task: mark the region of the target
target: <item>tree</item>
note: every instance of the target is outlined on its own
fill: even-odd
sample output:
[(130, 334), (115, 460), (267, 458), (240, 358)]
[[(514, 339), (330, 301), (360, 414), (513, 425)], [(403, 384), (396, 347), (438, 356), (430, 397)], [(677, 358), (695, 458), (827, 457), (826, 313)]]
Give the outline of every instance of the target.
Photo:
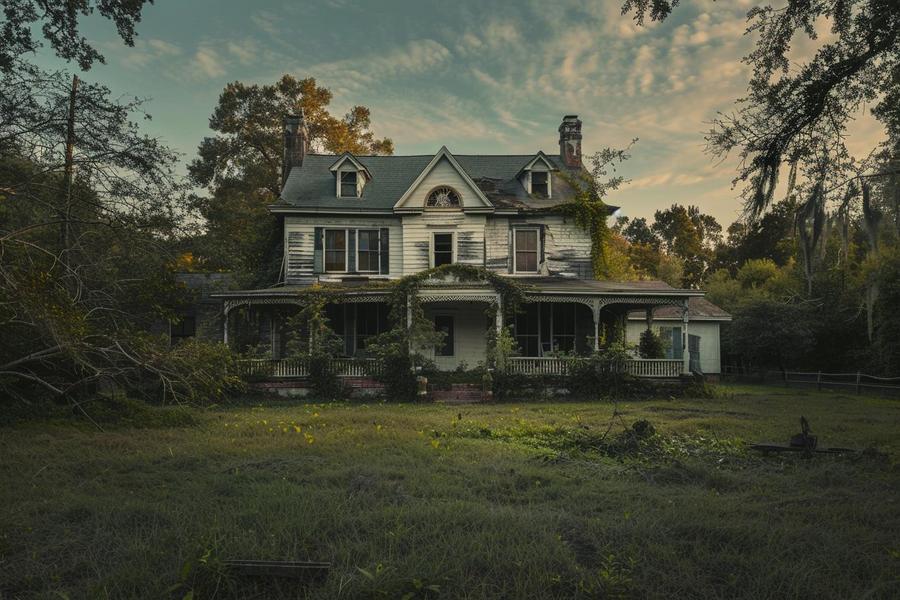
[(735, 310), (734, 317), (728, 336), (732, 352), (741, 356), (750, 366), (758, 368), (775, 367), (782, 370), (799, 367), (805, 365), (814, 340), (814, 321), (810, 306), (765, 298), (757, 298), (743, 303)]
[(87, 392), (99, 381), (113, 381), (128, 389), (141, 389), (141, 379), (150, 373), (172, 399), (204, 380), (221, 389), (221, 380), (198, 377), (194, 361), (192, 380), (178, 371), (191, 362), (181, 359), (173, 361), (167, 344), (146, 334), (153, 323), (170, 319), (183, 297), (168, 267), (172, 240), (179, 234), (178, 224), (184, 220), (182, 197), (174, 170), (176, 155), (156, 139), (142, 133), (132, 119), (141, 102), (112, 100), (108, 89), (58, 73), (33, 72), (34, 78), (3, 79), (4, 88), (16, 97), (31, 96), (31, 103), (10, 113), (5, 103), (0, 107), (0, 189), (0, 338), (0, 396), (32, 400), (47, 395), (71, 399)]
[(22, 55), (36, 52), (41, 44), (34, 36), (37, 25), (41, 24), (41, 32), (58, 56), (68, 61), (75, 60), (83, 71), (89, 70), (94, 62), (105, 63), (105, 58), (78, 31), (78, 20), (95, 12), (114, 23), (121, 39), (128, 46), (134, 46), (135, 26), (140, 20), (144, 4), (154, 0), (68, 0), (64, 2), (53, 0), (0, 0), (5, 19), (0, 26), (0, 72), (8, 72), (19, 63)]
[(190, 164), (189, 172), (196, 185), (217, 188), (240, 181), (249, 189), (266, 188), (274, 197), (280, 193), (284, 115), (304, 113), (309, 131), (312, 151), (333, 153), (374, 154), (393, 154), (393, 143), (389, 138), (377, 139), (370, 130), (371, 120), (370, 110), (363, 106), (355, 106), (341, 119), (332, 116), (328, 110), (332, 97), (331, 91), (317, 84), (314, 78), (298, 79), (286, 74), (272, 85), (248, 85), (241, 82), (234, 82), (226, 85), (210, 118), (210, 128), (218, 134), (203, 140), (199, 148), (199, 157)]
[(713, 216), (702, 214), (697, 207), (674, 204), (668, 209), (655, 212), (653, 224), (650, 229), (662, 242), (663, 247), (668, 254), (676, 256), (683, 261), (684, 267), (683, 286), (696, 286), (700, 284), (711, 262), (713, 249), (720, 237), (721, 227)]
[(190, 177), (196, 185), (207, 188), (208, 196), (194, 196), (193, 204), (206, 222), (206, 234), (195, 241), (194, 252), (208, 268), (235, 270), (244, 275), (244, 284), (274, 284), (280, 267), (282, 238), (278, 220), (269, 214), (266, 207), (274, 202), (280, 193), (283, 134), (283, 116), (303, 112), (307, 121), (313, 151), (337, 153), (347, 151), (357, 154), (393, 154), (393, 143), (389, 138), (377, 139), (370, 130), (371, 122), (369, 108), (355, 105), (342, 119), (333, 116), (327, 111), (333, 95), (327, 88), (317, 85), (315, 78), (297, 79), (290, 75), (286, 75), (271, 85), (249, 85), (239, 82), (230, 83), (225, 87), (210, 118), (210, 127), (216, 132), (215, 136), (204, 139), (199, 148), (199, 156), (189, 166)]

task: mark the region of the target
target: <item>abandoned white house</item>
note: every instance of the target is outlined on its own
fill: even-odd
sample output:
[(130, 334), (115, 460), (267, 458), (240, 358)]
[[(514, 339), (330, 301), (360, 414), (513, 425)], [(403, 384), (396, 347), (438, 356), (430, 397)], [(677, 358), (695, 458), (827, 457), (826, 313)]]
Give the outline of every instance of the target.
[[(454, 155), (444, 146), (435, 155), (385, 156), (324, 155), (311, 153), (304, 116), (286, 117), (284, 131), (283, 188), (279, 201), (268, 208), (283, 219), (283, 284), (272, 288), (222, 292), (226, 342), (249, 329), (267, 345), (274, 360), (285, 356), (285, 314), (303, 300), (299, 292), (316, 283), (340, 286), (340, 301), (326, 307), (331, 326), (343, 339), (346, 358), (365, 357), (367, 340), (389, 328), (387, 291), (372, 282), (396, 279), (441, 265), (455, 263), (480, 266), (521, 282), (527, 300), (516, 315), (497, 310), (495, 322), (486, 322), (485, 306), (501, 306), (498, 290), (486, 283), (460, 281), (450, 277), (429, 279), (417, 292), (426, 314), (445, 335), (442, 345), (426, 350), (440, 370), (485, 363), (489, 328), (509, 325), (518, 346), (518, 355), (510, 360), (511, 368), (523, 373), (553, 372), (560, 354), (587, 354), (609, 340), (612, 331), (632, 333), (628, 316), (639, 310), (644, 329), (654, 310), (666, 308), (666, 326), (681, 339), (666, 359), (630, 361), (629, 368), (635, 375), (676, 377), (692, 369), (689, 348), (698, 353), (693, 368), (718, 372), (718, 361), (699, 361), (705, 347), (718, 358), (718, 327), (691, 332), (691, 299), (701, 299), (703, 291), (675, 288), (659, 281), (599, 281), (592, 276), (590, 235), (555, 208), (574, 196), (565, 174), (581, 172), (581, 121), (575, 116), (566, 116), (559, 127), (558, 155)], [(245, 318), (232, 318), (240, 307)], [(672, 314), (678, 321), (672, 329)]]

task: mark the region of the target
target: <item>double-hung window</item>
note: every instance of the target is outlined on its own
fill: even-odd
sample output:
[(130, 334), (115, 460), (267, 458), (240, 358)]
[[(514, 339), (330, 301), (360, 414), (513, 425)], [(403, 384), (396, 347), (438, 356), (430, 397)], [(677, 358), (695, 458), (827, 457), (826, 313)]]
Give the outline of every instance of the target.
[(550, 198), (549, 183), (549, 173), (545, 171), (532, 171), (530, 175), (531, 177), (531, 193), (536, 196), (547, 198)]
[(372, 230), (357, 230), (357, 271), (368, 273), (378, 273), (380, 266), (379, 256), (380, 252), (380, 233), (378, 229)]
[(326, 229), (324, 233), (324, 267), (326, 272), (343, 272), (347, 271), (347, 231), (343, 229)]
[(450, 264), (454, 263), (453, 233), (433, 233), (433, 255), (432, 260), (434, 268), (446, 264)]
[(357, 191), (357, 181), (358, 173), (355, 171), (340, 171), (340, 197), (349, 197), (354, 198), (358, 196)]
[(538, 272), (539, 240), (538, 229), (514, 229), (514, 256), (515, 262), (514, 269), (516, 273), (534, 273)]

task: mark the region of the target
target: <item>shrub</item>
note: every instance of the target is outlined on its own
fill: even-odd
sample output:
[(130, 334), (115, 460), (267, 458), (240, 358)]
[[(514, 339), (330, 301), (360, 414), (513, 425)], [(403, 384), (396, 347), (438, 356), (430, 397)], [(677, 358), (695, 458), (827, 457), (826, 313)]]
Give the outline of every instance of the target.
[(665, 357), (665, 351), (659, 335), (649, 328), (641, 333), (639, 345), (639, 354), (641, 358), (650, 359), (660, 359)]

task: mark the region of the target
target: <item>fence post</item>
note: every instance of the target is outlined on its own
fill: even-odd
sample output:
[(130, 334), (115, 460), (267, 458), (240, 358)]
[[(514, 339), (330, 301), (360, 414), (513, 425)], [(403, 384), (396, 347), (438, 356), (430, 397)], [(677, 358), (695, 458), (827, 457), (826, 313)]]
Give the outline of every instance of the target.
[(861, 379), (861, 375), (860, 371), (857, 371), (856, 380), (856, 394), (859, 395), (861, 390), (860, 385)]
[(816, 383), (817, 387), (817, 391), (821, 391), (821, 375), (822, 375), (821, 371), (817, 371), (817, 378)]

